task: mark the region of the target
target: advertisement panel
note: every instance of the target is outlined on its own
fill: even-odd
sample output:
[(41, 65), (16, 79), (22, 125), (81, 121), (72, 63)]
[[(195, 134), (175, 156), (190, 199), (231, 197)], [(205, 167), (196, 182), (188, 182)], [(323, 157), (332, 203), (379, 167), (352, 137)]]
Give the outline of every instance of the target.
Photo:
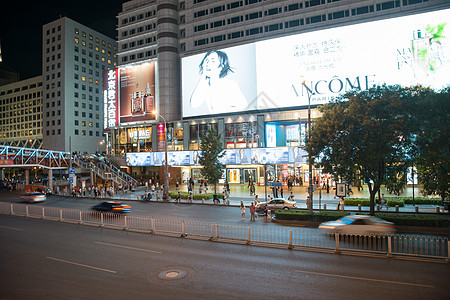
[(155, 98), (156, 100), (156, 85), (155, 76), (156, 62), (153, 61), (135, 65), (124, 66), (119, 68), (120, 106), (120, 124), (123, 125), (129, 123), (133, 123), (142, 121), (155, 120), (155, 115), (151, 114), (156, 107)]
[[(223, 157), (218, 160), (224, 165), (238, 165), (261, 164), (276, 164), (299, 163), (306, 163), (306, 151), (297, 147), (281, 147), (277, 148), (261, 148), (239, 149), (226, 149)], [(126, 161), (128, 166), (163, 166), (165, 161), (165, 152), (138, 152), (132, 153), (126, 153)], [(174, 166), (199, 166), (198, 158), (202, 151), (196, 151), (190, 150), (188, 151), (168, 151), (168, 157), (169, 165)]]
[(300, 107), (308, 105), (308, 93), (302, 82), (306, 84), (312, 92), (311, 105), (328, 103), (344, 92), (354, 89), (366, 89), (375, 85), (396, 84), (407, 86), (420, 84), (437, 90), (450, 84), (450, 43), (449, 39), (450, 23), (450, 9), (438, 11), (340, 27), (283, 37), (191, 56), (182, 59), (182, 87), (183, 117), (189, 117), (205, 115), (216, 115), (231, 112)]
[(112, 70), (104, 71), (103, 74), (103, 94), (104, 116), (104, 130), (114, 127), (119, 125), (118, 108), (118, 72), (117, 68)]

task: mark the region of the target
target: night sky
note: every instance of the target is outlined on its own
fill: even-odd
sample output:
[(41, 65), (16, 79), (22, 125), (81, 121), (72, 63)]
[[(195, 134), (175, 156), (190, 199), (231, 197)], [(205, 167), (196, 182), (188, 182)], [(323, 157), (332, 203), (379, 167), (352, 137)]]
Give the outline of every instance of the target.
[(122, 9), (122, 3), (127, 2), (126, 0), (102, 0), (56, 1), (52, 0), (48, 1), (20, 1), (4, 0), (0, 9), (0, 34), (3, 62), (11, 69), (19, 73), (21, 81), (42, 74), (41, 66), (42, 58), (42, 26), (61, 17), (67, 17), (75, 21), (117, 40), (117, 34), (116, 29), (117, 21), (116, 17)]

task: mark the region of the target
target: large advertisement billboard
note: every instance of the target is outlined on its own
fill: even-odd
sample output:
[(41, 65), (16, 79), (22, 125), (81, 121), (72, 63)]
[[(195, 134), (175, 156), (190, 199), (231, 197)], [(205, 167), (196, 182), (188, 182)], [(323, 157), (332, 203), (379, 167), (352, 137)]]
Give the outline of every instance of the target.
[(157, 109), (157, 99), (156, 94), (157, 90), (156, 61), (142, 63), (124, 66), (104, 72), (104, 128), (106, 129), (121, 125), (132, 124), (139, 122), (151, 120), (155, 120), (155, 115), (151, 112)]
[(151, 113), (155, 108), (155, 85), (155, 62), (141, 63), (143, 64), (125, 66), (119, 68), (120, 100), (120, 124), (143, 121), (154, 120), (156, 116)]
[(450, 84), (450, 9), (427, 13), (340, 27), (278, 38), (191, 56), (182, 59), (182, 89), (183, 117), (221, 114), (231, 112), (300, 107), (308, 105), (308, 93), (302, 82), (312, 91), (311, 105), (323, 104), (331, 101), (346, 91), (354, 89), (366, 89), (374, 85), (393, 84), (408, 86), (419, 84), (436, 89), (440, 89)]

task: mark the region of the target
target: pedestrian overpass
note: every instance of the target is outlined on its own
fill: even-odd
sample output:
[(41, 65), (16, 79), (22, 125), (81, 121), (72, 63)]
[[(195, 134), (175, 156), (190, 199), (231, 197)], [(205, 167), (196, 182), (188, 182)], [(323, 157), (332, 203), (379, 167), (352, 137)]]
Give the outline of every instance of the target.
[(87, 161), (78, 156), (67, 152), (51, 150), (27, 148), (4, 145), (0, 145), (0, 166), (1, 172), (0, 179), (4, 179), (4, 168), (21, 168), (25, 170), (25, 185), (29, 185), (29, 171), (36, 167), (43, 168), (48, 170), (48, 185), (51, 189), (53, 185), (53, 170), (65, 170), (74, 167), (80, 170), (89, 170), (91, 177), (91, 182), (94, 182), (94, 173), (105, 181), (109, 181), (122, 186), (138, 183), (136, 179), (112, 165), (101, 163), (95, 163), (90, 160)]

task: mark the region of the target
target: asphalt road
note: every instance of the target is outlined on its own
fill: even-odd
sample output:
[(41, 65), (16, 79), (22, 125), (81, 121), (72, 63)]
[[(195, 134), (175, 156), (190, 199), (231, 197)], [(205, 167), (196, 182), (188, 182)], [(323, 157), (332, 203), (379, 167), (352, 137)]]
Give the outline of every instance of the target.
[(448, 282), (450, 271), (448, 264), (396, 260), (381, 258), (358, 257), (300, 251), (249, 246), (160, 236), (5, 215), (0, 215), (0, 298), (5, 299), (334, 299), (446, 299), (448, 295)]

